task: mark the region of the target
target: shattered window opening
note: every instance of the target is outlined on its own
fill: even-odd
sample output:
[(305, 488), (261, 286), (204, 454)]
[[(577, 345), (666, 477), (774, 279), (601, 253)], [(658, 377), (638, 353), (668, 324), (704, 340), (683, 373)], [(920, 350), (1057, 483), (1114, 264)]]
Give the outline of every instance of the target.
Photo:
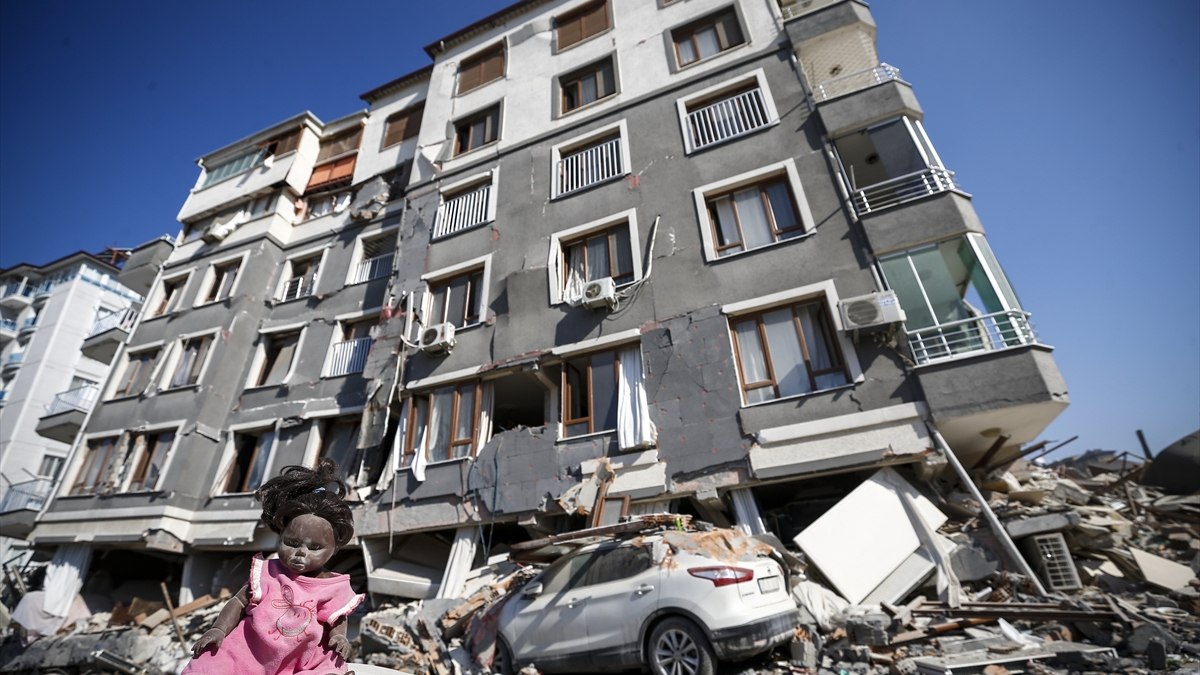
[(119, 384), (113, 395), (116, 397), (132, 395), (144, 391), (149, 382), (161, 350), (156, 348), (128, 354), (126, 367)]
[(190, 277), (190, 275), (182, 275), (169, 279), (164, 279), (161, 285), (159, 302), (149, 317), (156, 317), (171, 313), (179, 307), (185, 285)]
[(263, 336), (263, 358), (258, 375), (253, 382), (253, 386), (263, 386), (281, 384), (290, 370), (301, 335), (300, 331), (268, 334)]
[(241, 263), (241, 259), (229, 263), (214, 265), (211, 279), (207, 291), (201, 304), (217, 302), (229, 298), (237, 278)]
[(494, 388), (493, 425), (496, 432), (524, 427), (529, 428), (540, 428), (546, 425), (548, 417), (546, 407), (548, 396), (547, 388), (532, 374), (525, 372), (516, 372), (491, 381)]
[(70, 496), (95, 494), (109, 472), (118, 436), (104, 438), (88, 440), (87, 445), (87, 450), (75, 482), (70, 491)]
[(223, 493), (242, 493), (251, 492), (258, 489), (267, 473), (267, 465), (274, 441), (275, 434), (273, 428), (256, 432), (241, 432), (233, 434), (233, 441), (235, 457), (229, 468), (227, 477), (224, 483)]
[(157, 487), (170, 449), (175, 439), (175, 432), (171, 430), (134, 435), (132, 441), (134, 448), (134, 463), (129, 484), (126, 490), (130, 492), (145, 491), (154, 491)]

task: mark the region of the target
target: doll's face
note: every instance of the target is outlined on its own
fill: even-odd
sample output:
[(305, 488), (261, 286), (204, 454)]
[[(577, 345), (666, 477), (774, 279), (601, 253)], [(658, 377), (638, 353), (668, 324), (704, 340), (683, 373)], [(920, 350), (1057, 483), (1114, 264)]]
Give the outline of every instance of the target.
[(318, 516), (310, 514), (303, 514), (291, 520), (280, 536), (278, 549), (279, 561), (296, 573), (305, 575), (320, 571), (336, 551), (336, 542), (333, 529), (329, 522)]

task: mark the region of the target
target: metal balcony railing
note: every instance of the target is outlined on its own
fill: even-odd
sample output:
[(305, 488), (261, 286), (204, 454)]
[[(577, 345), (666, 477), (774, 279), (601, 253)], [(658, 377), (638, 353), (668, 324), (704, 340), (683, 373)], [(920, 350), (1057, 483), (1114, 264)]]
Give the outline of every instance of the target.
[(932, 167), (927, 169), (877, 183), (854, 191), (852, 197), (855, 209), (859, 216), (910, 201), (946, 191), (959, 189), (952, 171), (937, 167)]
[(86, 412), (91, 409), (98, 397), (99, 387), (94, 384), (89, 384), (56, 394), (54, 398), (47, 408), (46, 416), (73, 410), (77, 410)]
[(833, 4), (842, 0), (780, 0), (781, 10), (785, 20), (790, 20)]
[(918, 365), (986, 351), (995, 351), (1037, 343), (1037, 339), (1027, 312), (1015, 310), (1007, 310), (907, 332), (908, 341)]
[(834, 98), (842, 96), (893, 80), (901, 80), (900, 70), (884, 62), (874, 67), (823, 81), (814, 85), (814, 97), (817, 102), (821, 102)]
[(331, 354), (330, 361), (329, 376), (335, 376), (359, 372), (364, 369), (373, 339), (368, 336), (334, 344)]
[(768, 125), (770, 121), (761, 89), (755, 88), (705, 106), (688, 113), (687, 120), (693, 148), (699, 149), (743, 135)]
[(446, 236), (482, 223), (488, 220), (491, 183), (486, 183), (477, 189), (458, 195), (444, 201), (438, 210), (433, 233), (434, 237)]
[[(282, 301), (288, 301), (311, 295), (313, 290), (315, 277), (306, 275), (292, 278), (285, 283), (279, 298)], [(388, 270), (384, 274), (390, 273), (391, 269), (390, 261), (389, 260)], [(362, 271), (356, 269), (356, 276)], [(364, 261), (364, 264), (372, 261)], [(367, 270), (368, 274), (372, 270)]]
[(124, 310), (110, 313), (100, 317), (94, 322), (89, 333), (89, 337), (98, 335), (114, 328), (119, 328), (127, 333), (132, 331), (133, 327), (137, 320), (139, 315), (138, 311), (132, 308), (128, 308)]
[(562, 195), (594, 185), (625, 173), (622, 158), (620, 136), (561, 158), (557, 165), (558, 187), (557, 194)]
[(39, 478), (34, 480), (11, 484), (0, 502), (0, 513), (8, 513), (21, 510), (39, 510), (45, 503), (52, 492), (56, 482), (49, 478)]
[(358, 283), (389, 275), (392, 271), (393, 265), (394, 253), (388, 253), (360, 262), (356, 268), (350, 282), (351, 284)]

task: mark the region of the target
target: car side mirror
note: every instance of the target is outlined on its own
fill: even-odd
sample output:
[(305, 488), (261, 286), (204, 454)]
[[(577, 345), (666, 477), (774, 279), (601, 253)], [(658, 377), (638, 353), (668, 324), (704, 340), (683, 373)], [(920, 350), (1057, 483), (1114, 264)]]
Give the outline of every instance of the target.
[(527, 585), (522, 589), (522, 595), (525, 597), (535, 597), (540, 595), (543, 591), (543, 585), (539, 582), (535, 582)]

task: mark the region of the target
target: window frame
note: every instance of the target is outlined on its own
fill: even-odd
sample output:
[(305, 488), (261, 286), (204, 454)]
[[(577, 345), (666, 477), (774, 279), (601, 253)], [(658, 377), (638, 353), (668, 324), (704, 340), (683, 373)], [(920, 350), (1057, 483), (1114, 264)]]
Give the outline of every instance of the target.
[[(557, 116), (562, 117), (598, 105), (620, 94), (620, 79), (617, 64), (617, 57), (614, 52), (604, 57), (562, 74), (555, 78), (557, 93)], [(611, 89), (610, 93), (602, 94), (601, 80), (597, 77), (596, 98), (588, 102), (581, 102), (573, 107), (567, 108), (567, 100), (568, 85), (579, 84), (578, 91), (578, 98), (582, 101), (582, 82), (588, 75), (604, 74), (606, 67), (610, 82)]]
[[(147, 302), (147, 307), (154, 307), (154, 313), (147, 316), (145, 320), (149, 320), (170, 315), (178, 311), (183, 304), (183, 299), (192, 279), (194, 269), (189, 269), (175, 274), (163, 276), (152, 294), (153, 302)], [(173, 293), (167, 296), (167, 286), (179, 280), (183, 280), (176, 286), (171, 287), (178, 289)]]
[[(235, 296), (242, 279), (242, 272), (246, 269), (249, 251), (239, 253), (212, 260), (206, 269), (192, 307), (200, 307), (223, 302)], [(227, 290), (227, 294), (222, 297), (218, 297), (213, 293), (219, 293), (220, 289), (218, 282), (224, 282), (224, 275), (218, 276), (219, 269), (232, 267), (235, 263), (237, 266)]]
[[(455, 96), (461, 96), (479, 89), (492, 82), (504, 79), (507, 69), (507, 45), (503, 39), (497, 42), (484, 47), (469, 55), (462, 58), (457, 64), (455, 74)], [(500, 56), (500, 72), (496, 75), (487, 80), (487, 64), (498, 52)], [(464, 75), (477, 68), (479, 81), (464, 87)]]
[[(71, 484), (65, 496), (71, 497), (80, 496), (96, 496), (104, 482), (105, 476), (111, 472), (113, 461), (122, 437), (120, 433), (106, 433), (87, 437), (82, 444), (83, 452), (72, 476)], [(98, 466), (98, 470), (89, 486), (84, 486), (92, 467), (96, 465), (96, 455), (93, 443), (102, 443), (110, 441)]]
[[(251, 494), (268, 479), (279, 445), (279, 428), (277, 423), (259, 421), (234, 425), (229, 427), (224, 451), (214, 484), (212, 496), (226, 496)], [(237, 443), (239, 437), (256, 436), (254, 453), (247, 462), (247, 469), (236, 491), (228, 489), (238, 463), (240, 450)], [(271, 434), (270, 444), (258, 485), (247, 488), (259, 455), (263, 450), (262, 437), (267, 433)]]
[[(496, 220), (498, 181), (499, 167), (439, 187), (438, 192), (439, 197), (438, 208), (431, 237), (436, 242), (456, 235), (460, 233), (476, 229)], [(482, 221), (461, 227), (450, 232), (441, 232), (444, 209), (447, 202), (484, 188), (487, 185), (488, 193), (485, 217)]]
[[(553, 18), (554, 38), (554, 53), (560, 53), (584, 43), (596, 37), (612, 30), (614, 26), (613, 16), (608, 0), (594, 0), (571, 9)], [(591, 34), (586, 33), (586, 17), (592, 15), (596, 7), (602, 8), (604, 17), (604, 26)], [(562, 28), (569, 22), (579, 21), (579, 37), (567, 44), (563, 44), (562, 35)]]
[[(421, 304), (421, 313), (425, 327), (444, 323), (445, 319), (432, 320), (435, 286), (477, 272), (480, 272), (480, 286), (477, 296), (479, 316), (476, 321), (454, 326), (457, 333), (485, 323), (488, 319), (488, 312), (491, 300), (490, 287), (492, 253), (433, 271), (422, 275), (421, 280), (424, 284), (424, 297)], [(443, 307), (442, 318), (446, 315), (445, 307)], [(464, 306), (464, 317), (468, 316)], [(470, 297), (469, 292), (466, 297)]]
[[(307, 331), (307, 324), (300, 323), (260, 330), (254, 356), (252, 360), (248, 377), (243, 389), (248, 390), (281, 386), (287, 384), (293, 375), (298, 364), (298, 357), (304, 345), (304, 341)], [(278, 382), (263, 382), (262, 380), (277, 361), (270, 361), (271, 342), (279, 337), (285, 337), (293, 334), (297, 337), (288, 366)]]
[[(714, 262), (729, 259), (793, 242), (803, 240), (815, 232), (815, 223), (793, 158), (789, 158), (784, 161), (768, 165), (693, 189), (693, 201), (699, 221), (706, 262)], [(743, 240), (743, 250), (721, 255), (720, 250), (731, 246), (718, 247), (717, 240), (718, 223), (713, 221), (709, 207), (709, 201), (756, 185), (761, 186), (782, 175), (799, 220), (799, 233), (791, 237), (780, 239), (752, 248), (746, 248)]]
[[(673, 56), (672, 65), (675, 71), (680, 71), (714, 59), (739, 47), (750, 44), (751, 40), (747, 26), (736, 3), (715, 10), (705, 15), (669, 29), (665, 32)], [(701, 56), (695, 38), (700, 32), (709, 27), (714, 27), (719, 47), (717, 52), (708, 56)], [(722, 44), (726, 39), (721, 21), (727, 15), (731, 16), (741, 34), (741, 41), (736, 43)], [(679, 46), (682, 41), (679, 34), (687, 32), (686, 38), (692, 43), (696, 58), (683, 64)]]
[[(497, 101), (491, 104), (478, 109), (451, 122), (453, 144), (452, 148), (451, 159), (455, 159), (479, 150), (499, 142), (503, 125), (503, 106), (501, 101)], [(469, 138), (474, 135), (474, 124), (480, 120), (484, 120), (484, 141), (474, 145)], [(463, 129), (468, 131), (468, 147), (463, 147), (460, 142)], [(489, 139), (489, 130), (492, 132)]]
[[(173, 341), (164, 360), (163, 374), (170, 373), (164, 382), (159, 383), (160, 390), (171, 391), (199, 387), (216, 347), (217, 330), (209, 330), (182, 335)], [(179, 373), (179, 369), (183, 362), (183, 357), (188, 343), (195, 340), (203, 340), (202, 347), (196, 362), (193, 362), (189, 370), (194, 372), (194, 376), (189, 376), (189, 382), (179, 385), (173, 384)]]
[[(121, 492), (126, 493), (149, 492), (159, 492), (163, 478), (166, 474), (175, 455), (174, 451), (180, 440), (180, 425), (166, 425), (127, 433), (127, 443), (129, 447), (128, 472), (123, 478)], [(159, 449), (157, 442), (152, 450), (147, 450), (148, 444), (138, 442), (151, 437), (157, 441), (164, 434), (171, 434), (171, 439), (162, 451), (162, 463), (152, 485), (146, 486), (146, 473)], [(135, 481), (139, 486), (134, 488)]]
[[(165, 347), (163, 343), (159, 342), (131, 348), (126, 351), (124, 359), (124, 365), (119, 378), (113, 378), (112, 391), (106, 399), (110, 400), (141, 395), (155, 382), (156, 375), (165, 359)], [(138, 359), (139, 365), (137, 370), (132, 373), (142, 380), (142, 385), (137, 391), (130, 388), (134, 383), (135, 379), (130, 377), (131, 373), (130, 368), (134, 357), (150, 352), (154, 352), (148, 362)], [(144, 378), (141, 377), (143, 369), (148, 369)]]
[[(479, 450), (480, 417), (482, 412), (483, 382), (479, 378), (470, 380), (443, 383), (434, 387), (414, 392), (407, 396), (402, 410), (404, 435), (400, 459), (400, 469), (411, 468), (416, 456), (416, 450), (419, 407), (416, 402), (418, 398), (425, 401), (424, 428), (428, 428), (429, 412), (435, 396), (448, 390), (452, 393), (449, 425), (451, 434), (446, 447), (447, 458), (435, 460), (430, 454), (432, 449), (427, 446), (422, 449), (427, 465), (451, 462), (474, 458)], [(473, 388), (470, 437), (465, 439), (456, 437), (463, 392), (468, 387)], [(467, 447), (465, 454), (456, 455), (455, 447)]]
[(628, 209), (596, 220), (553, 233), (550, 237), (549, 254), (547, 267), (549, 284), (550, 305), (554, 306), (568, 301), (565, 292), (567, 266), (566, 245), (587, 238), (596, 233), (617, 228), (623, 223), (627, 226), (629, 234), (630, 254), (633, 265), (633, 277), (630, 281), (617, 284), (618, 289), (639, 282), (642, 278), (643, 272), (642, 265), (641, 234), (638, 226), (636, 209)]
[[(370, 337), (369, 332), (371, 327), (377, 324), (382, 308), (377, 307), (367, 310), (340, 315), (334, 317), (335, 324), (326, 350), (321, 373), (321, 379), (357, 375), (361, 375), (362, 370), (333, 373), (332, 370), (334, 350), (336, 345), (355, 340)], [(347, 338), (348, 331), (354, 331), (351, 326), (365, 325), (368, 333), (357, 338)], [(371, 345), (368, 349), (368, 354), (374, 343), (372, 338)]]
[[(691, 93), (676, 100), (676, 107), (685, 153), (689, 155), (716, 147), (777, 126), (781, 120), (764, 69), (759, 68), (711, 86)], [(755, 84), (761, 92), (768, 122), (764, 125), (748, 132), (723, 139), (698, 148), (694, 146), (689, 127), (688, 117), (693, 108), (701, 108), (708, 104), (723, 100), (743, 89), (753, 89)]]
[[(318, 248), (311, 248), (289, 255), (285, 260), (283, 270), (273, 298), (276, 303), (285, 303), (303, 299), (314, 295), (326, 266), (326, 260), (329, 246), (323, 246)], [(285, 298), (285, 291), (289, 283), (295, 278), (295, 263), (309, 260), (315, 260), (316, 270), (311, 279), (307, 293), (290, 298)]]
[[(627, 120), (621, 119), (551, 146), (550, 160), (551, 192), (550, 198), (554, 200), (567, 197), (628, 176), (631, 172), (630, 144)], [(562, 161), (608, 140), (610, 136), (620, 140), (621, 171), (614, 175), (587, 185), (566, 191), (560, 191), (559, 168)]]
[[(572, 440), (595, 435), (617, 432), (617, 425), (610, 428), (596, 429), (596, 415), (594, 381), (592, 374), (593, 366), (592, 359), (599, 355), (610, 354), (613, 360), (613, 398), (612, 407), (616, 408), (619, 394), (621, 375), (620, 353), (625, 344), (616, 346), (563, 356), (559, 385), (561, 398), (560, 405), (561, 414), (559, 438), (565, 440)], [(587, 391), (586, 415), (582, 417), (567, 417), (571, 414), (572, 388), (568, 379), (567, 368), (570, 362), (588, 360), (585, 374)], [(587, 423), (587, 431), (573, 434), (569, 432), (569, 426)]]
[[(400, 227), (399, 223), (361, 233), (356, 237), (351, 261), (343, 285), (348, 287), (391, 276), (396, 271), (396, 262), (395, 257), (400, 235)], [(356, 280), (359, 267), (366, 262), (384, 257), (384, 255), (377, 256), (370, 258), (365, 258), (367, 243), (391, 237), (396, 238), (392, 250), (392, 260), (391, 265), (387, 273)]]
[[(385, 120), (380, 143), (380, 151), (402, 144), (405, 141), (418, 136), (423, 118), (426, 100), (422, 100), (389, 115)], [(392, 138), (392, 128), (403, 119), (404, 129), (399, 133), (399, 138)]]

